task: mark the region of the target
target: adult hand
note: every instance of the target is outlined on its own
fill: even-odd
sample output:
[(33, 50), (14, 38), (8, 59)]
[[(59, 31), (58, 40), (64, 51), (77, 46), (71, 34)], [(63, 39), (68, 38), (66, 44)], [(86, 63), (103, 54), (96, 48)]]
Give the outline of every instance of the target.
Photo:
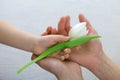
[[(120, 67), (117, 65), (109, 58), (104, 54), (101, 43), (99, 39), (94, 39), (90, 41), (85, 44), (81, 45), (71, 49), (72, 50), (68, 49), (64, 50), (64, 52), (69, 51), (69, 52), (71, 51), (70, 55), (68, 59), (78, 63), (79, 64), (87, 68), (91, 71), (101, 80), (111, 80), (115, 79), (116, 80), (120, 80), (120, 76), (119, 78), (120, 72)], [(58, 28), (58, 33), (62, 35), (66, 35), (67, 36), (69, 32), (70, 28), (70, 17), (68, 16), (64, 17), (62, 17), (59, 23)], [(88, 36), (93, 35), (98, 35), (96, 31), (91, 25), (89, 21), (83, 16), (85, 15), (80, 14), (79, 17), (79, 21), (82, 22), (87, 22), (87, 26), (86, 24), (88, 30), (89, 30)], [(63, 22), (66, 26), (62, 26), (62, 25)], [(61, 26), (59, 26), (60, 24)]]
[[(88, 67), (92, 64), (90, 63), (95, 61), (94, 59), (98, 56), (102, 54), (103, 52), (100, 40), (99, 39), (95, 39), (93, 40), (92, 40), (85, 44), (81, 45), (78, 47), (73, 48), (71, 49), (71, 53), (69, 59), (70, 60), (74, 61), (82, 65), (83, 66)], [(58, 29), (57, 33), (60, 35), (63, 35), (68, 36), (69, 31), (71, 27), (70, 24), (70, 17), (68, 16), (64, 16), (66, 17), (62, 17), (59, 22), (58, 25)], [(79, 16), (79, 21), (84, 22), (88, 23), (87, 24), (87, 26), (86, 24), (88, 31), (89, 29), (88, 36), (93, 35), (98, 35), (94, 28), (93, 28), (88, 20), (81, 14)], [(50, 32), (50, 30), (47, 30), (46, 33)], [(65, 51), (69, 50), (70, 49), (65, 49)], [(53, 31), (51, 28), (51, 32)], [(65, 25), (67, 26), (64, 26)]]
[[(38, 65), (44, 69), (52, 73), (56, 76), (58, 80), (84, 80), (82, 78), (82, 74), (81, 70), (80, 65), (74, 62), (66, 60), (63, 61), (57, 58), (53, 57), (49, 57), (45, 58), (37, 62)], [(32, 58), (33, 59), (37, 57), (36, 55), (33, 55)]]
[[(56, 76), (58, 80), (82, 80), (82, 74), (81, 70), (80, 65), (72, 61), (66, 60), (64, 59), (67, 59), (69, 56), (69, 54), (61, 55), (64, 53), (62, 52), (58, 51), (60, 52), (55, 53), (52, 55), (37, 62), (37, 64), (46, 70), (52, 73)], [(52, 34), (56, 34), (56, 29), (54, 29), (50, 27), (47, 29), (47, 32), (45, 32), (41, 35), (43, 36)], [(34, 54), (33, 53), (32, 59), (36, 58), (37, 56)]]

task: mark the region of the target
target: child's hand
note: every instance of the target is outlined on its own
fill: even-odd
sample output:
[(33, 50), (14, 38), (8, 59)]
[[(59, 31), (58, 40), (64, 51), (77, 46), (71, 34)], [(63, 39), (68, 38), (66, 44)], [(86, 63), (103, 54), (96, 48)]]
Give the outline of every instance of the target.
[(32, 34), (19, 29), (8, 23), (1, 21), (0, 22), (0, 43), (4, 44), (20, 49), (27, 51), (32, 52), (37, 55), (38, 55), (48, 48), (49, 47), (50, 47), (55, 44), (59, 42), (67, 41), (69, 38), (61, 35), (51, 35), (41, 36), (37, 36)]
[[(83, 80), (82, 73), (80, 65), (72, 61), (66, 60), (64, 60), (69, 58), (69, 53), (71, 53), (67, 50), (66, 49), (64, 53), (64, 51), (59, 51), (51, 55), (50, 56), (39, 61), (37, 63), (39, 66), (52, 73), (56, 76), (58, 80)], [(46, 32), (43, 33), (42, 36), (57, 34), (58, 34), (55, 28), (53, 28), (49, 26), (46, 31)], [(35, 59), (37, 56), (33, 54), (32, 57), (32, 59)], [(63, 24), (63, 26), (67, 26), (65, 25)]]
[(54, 45), (60, 42), (63, 42), (68, 40), (69, 38), (70, 37), (66, 37), (61, 35), (47, 35), (45, 36), (41, 36), (36, 38), (36, 43), (32, 49), (32, 52), (36, 55), (41, 55), (39, 54), (45, 51), (45, 50)]

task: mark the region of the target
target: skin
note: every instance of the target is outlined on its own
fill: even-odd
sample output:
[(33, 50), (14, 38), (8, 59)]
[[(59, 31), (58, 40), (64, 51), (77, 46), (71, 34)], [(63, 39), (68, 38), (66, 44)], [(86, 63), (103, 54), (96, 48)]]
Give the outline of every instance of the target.
[[(63, 51), (67, 51), (72, 52), (69, 55), (68, 61), (69, 60), (73, 61), (87, 68), (92, 72), (101, 80), (120, 80), (120, 76), (119, 78), (120, 72), (120, 67), (113, 62), (109, 57), (107, 57), (102, 48), (102, 47), (101, 43), (99, 39), (94, 39), (83, 45), (75, 47), (76, 48), (68, 49), (67, 49)], [(63, 35), (67, 36), (70, 29), (70, 17), (68, 16), (65, 17), (62, 17), (60, 21), (61, 21), (61, 23), (64, 23), (60, 25), (66, 24), (65, 25), (67, 26), (60, 26), (59, 27), (60, 23), (59, 21), (58, 30), (57, 34)], [(98, 35), (98, 34), (95, 29), (91, 26), (90, 22), (85, 18), (83, 14), (80, 14), (79, 16), (79, 20), (82, 22), (87, 22), (87, 28), (89, 31), (88, 35)], [(55, 29), (51, 29), (52, 33), (54, 30)], [(46, 34), (48, 31), (47, 29)]]
[(20, 49), (30, 52), (31, 52), (37, 55), (41, 55), (39, 54), (44, 51), (49, 47), (55, 44), (61, 42), (66, 41), (70, 38), (68, 37), (67, 37), (60, 35), (52, 35), (40, 36), (36, 36), (32, 34), (19, 29), (8, 23), (1, 21), (0, 22), (0, 43), (5, 44), (9, 46), (10, 46)]
[[(57, 58), (53, 57), (48, 57), (46, 58), (45, 58), (37, 62), (38, 65), (44, 69), (54, 74), (58, 80), (83, 80), (82, 75), (81, 69), (79, 64), (76, 63), (71, 61), (65, 60), (63, 61)], [(38, 56), (33, 55), (32, 58), (33, 59), (37, 57)]]
[[(70, 51), (71, 50), (66, 50), (64, 51), (59, 51), (56, 53), (55, 53), (52, 55), (37, 62), (37, 64), (46, 70), (52, 73), (56, 76), (58, 80), (83, 80), (82, 76), (82, 72), (79, 64), (76, 63), (72, 61), (68, 60), (65, 59), (68, 59)], [(57, 32), (57, 30), (56, 29), (51, 27), (52, 26), (49, 26), (46, 31), (46, 32), (43, 33), (42, 36), (48, 35), (55, 34), (60, 34), (62, 32), (58, 33)], [(64, 27), (68, 27), (69, 29), (68, 25), (67, 25), (63, 23), (64, 21), (63, 22), (64, 18), (63, 20), (64, 17), (62, 17), (59, 22), (58, 26)], [(35, 59), (37, 56), (33, 54), (32, 59)], [(61, 27), (60, 29), (62, 30)]]

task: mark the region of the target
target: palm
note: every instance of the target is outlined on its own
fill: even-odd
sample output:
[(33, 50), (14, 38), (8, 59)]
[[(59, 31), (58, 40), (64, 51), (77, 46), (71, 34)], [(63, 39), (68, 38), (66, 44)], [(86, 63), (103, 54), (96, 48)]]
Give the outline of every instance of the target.
[[(84, 66), (89, 65), (89, 61), (91, 60), (92, 62), (93, 57), (99, 55), (101, 52), (100, 53), (101, 49), (101, 45), (100, 41), (96, 39), (97, 40), (93, 40), (85, 44), (80, 46), (80, 50), (77, 50), (74, 48), (71, 49), (71, 53), (69, 59), (73, 61), (78, 62), (82, 65)], [(93, 44), (93, 42), (94, 42), (94, 43)]]
[[(63, 55), (64, 57), (63, 52), (59, 52), (61, 51), (57, 52), (50, 56), (44, 59), (37, 62), (37, 64), (46, 70), (54, 74), (56, 74), (56, 75), (59, 79), (59, 75), (63, 76), (67, 78), (71, 78), (68, 80), (72, 79), (70, 80), (74, 80), (74, 78), (78, 78), (75, 80), (82, 80), (82, 72), (79, 64), (76, 63), (71, 61), (66, 60), (64, 60), (68, 58), (66, 56), (65, 58), (61, 60), (58, 58), (61, 58), (61, 54), (63, 58)], [(44, 33), (43, 32), (42, 36), (48, 35), (55, 34), (58, 32), (54, 29), (53, 30), (50, 26), (49, 28), (51, 28), (50, 31), (49, 30), (49, 29)], [(37, 56), (33, 54), (32, 57), (32, 59), (36, 58)], [(72, 77), (73, 76), (75, 77)]]
[[(71, 53), (69, 59), (70, 60), (77, 62), (78, 62), (83, 66), (85, 66), (89, 64), (89, 61), (93, 59), (93, 57), (98, 55), (102, 52), (99, 52), (103, 50), (102, 49), (100, 41), (97, 39), (96, 39), (89, 41), (89, 42), (83, 45), (81, 45), (79, 50), (75, 48), (73, 48), (71, 49)], [(58, 33), (62, 35), (68, 35), (68, 33), (70, 29), (70, 18), (68, 17), (66, 17), (64, 21), (65, 24), (67, 24), (67, 26), (60, 26), (60, 24), (64, 23), (62, 22), (63, 21), (59, 22), (58, 29)], [(94, 28), (93, 29), (91, 25), (86, 18), (82, 15), (80, 15), (79, 18), (80, 21), (83, 22), (87, 22), (87, 28), (89, 31), (88, 35), (97, 35), (97, 33)]]
[[(57, 78), (59, 75), (64, 76), (65, 76), (66, 75), (66, 76), (66, 77), (81, 75), (82, 74), (81, 71), (81, 69), (79, 65), (78, 64), (71, 61), (62, 61), (56, 58), (55, 58), (48, 57), (44, 59), (39, 61), (38, 63), (37, 61), (37, 64), (46, 70), (54, 74), (56, 74)], [(35, 54), (34, 56), (33, 54), (33, 59), (36, 58)], [(70, 76), (68, 76), (66, 74), (67, 74)]]

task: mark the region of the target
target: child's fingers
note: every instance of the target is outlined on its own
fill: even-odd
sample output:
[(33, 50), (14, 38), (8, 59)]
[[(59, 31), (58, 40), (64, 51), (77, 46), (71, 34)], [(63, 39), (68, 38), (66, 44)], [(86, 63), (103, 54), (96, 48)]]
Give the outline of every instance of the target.
[(66, 54), (64, 55), (65, 59), (68, 59), (70, 55), (71, 54)]
[(71, 53), (71, 49), (70, 48), (66, 48), (65, 50), (64, 48), (64, 53), (67, 54)]
[(71, 52), (71, 49), (70, 48), (66, 48), (65, 50), (64, 48), (64, 53), (63, 54), (66, 60), (67, 59), (68, 59)]
[(65, 60), (65, 56), (61, 56), (60, 59), (60, 60), (64, 61)]

